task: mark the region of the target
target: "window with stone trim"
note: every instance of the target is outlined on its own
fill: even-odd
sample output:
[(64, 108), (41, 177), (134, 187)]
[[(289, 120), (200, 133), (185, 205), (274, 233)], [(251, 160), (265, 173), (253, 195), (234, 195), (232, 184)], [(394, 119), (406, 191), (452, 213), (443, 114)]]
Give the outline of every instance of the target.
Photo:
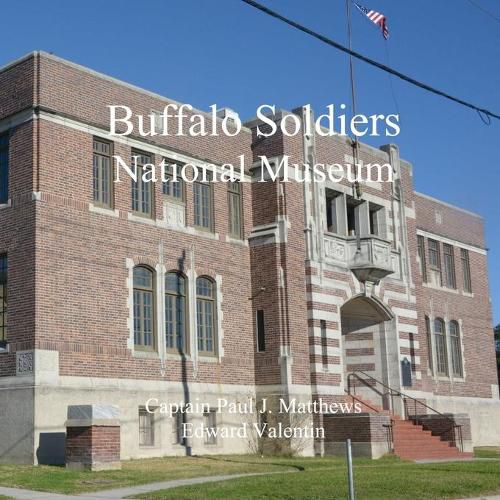
[(241, 183), (237, 181), (228, 183), (228, 232), (231, 237), (239, 239), (242, 237), (242, 202)]
[(214, 222), (213, 219), (213, 198), (212, 187), (210, 183), (197, 181), (193, 183), (194, 219), (194, 225), (201, 229), (212, 231)]
[(322, 364), (324, 369), (328, 369), (328, 346), (327, 329), (327, 325), (326, 320), (320, 320), (321, 347), (322, 359)]
[(447, 347), (446, 334), (446, 329), (444, 320), (440, 318), (436, 318), (434, 321), (434, 334), (436, 354), (436, 371), (437, 375), (445, 376), (449, 376), (448, 367)]
[(178, 409), (173, 415), (174, 420), (173, 423), (173, 443), (178, 444), (184, 446), (186, 445), (185, 428), (185, 424), (187, 423), (186, 413), (184, 409)]
[(443, 257), (444, 277), (443, 284), (447, 287), (452, 289), (456, 289), (455, 263), (454, 262), (454, 250), (453, 246), (445, 243), (443, 245)]
[(419, 234), (417, 237), (417, 245), (419, 261), (421, 274), (422, 276), (422, 280), (424, 283), (427, 282), (427, 267), (425, 251), (425, 238)]
[(440, 243), (433, 239), (428, 239), (427, 243), (428, 245), (428, 282), (433, 285), (438, 286), (443, 286), (443, 279), (441, 266), (441, 262)]
[(208, 411), (204, 412), (204, 438), (205, 436), (204, 443), (207, 445), (217, 445), (217, 409), (211, 409)]
[(462, 264), (463, 282), (463, 287), (465, 292), (472, 293), (471, 275), (470, 268), (469, 254), (468, 250), (461, 248), (461, 260)]
[(155, 314), (154, 299), (154, 280), (155, 274), (153, 270), (146, 266), (139, 265), (134, 268), (133, 273), (133, 303), (134, 325), (134, 339), (135, 347), (140, 349), (151, 350), (155, 350), (155, 335), (154, 318)]
[(257, 352), (265, 352), (266, 348), (265, 327), (264, 310), (260, 309), (256, 311), (256, 318), (257, 340)]
[(427, 343), (428, 365), (429, 369), (433, 372), (433, 354), (432, 345), (431, 328), (430, 319), (427, 315), (425, 317), (426, 337)]
[(112, 143), (98, 138), (93, 138), (93, 200), (96, 205), (110, 208), (112, 204), (113, 171), (112, 166)]
[(440, 250), (438, 241), (432, 239), (428, 239), (428, 249), (429, 263), (429, 267), (437, 270), (441, 270)]
[(216, 300), (216, 288), (215, 284), (210, 278), (204, 277), (199, 277), (196, 281), (196, 298), (197, 332), (198, 352), (206, 354), (216, 354), (216, 318), (215, 314)]
[(6, 204), (9, 199), (9, 133), (0, 134), (0, 204)]
[(452, 368), (452, 372), (454, 376), (459, 377), (463, 377), (463, 368), (462, 355), (460, 333), (460, 327), (458, 321), (452, 320), (449, 324), (450, 344), (451, 354)]
[(370, 202), (368, 204), (369, 230), (369, 234), (372, 235), (378, 236), (382, 238), (386, 238), (385, 215), (385, 210), (383, 206)]
[(154, 413), (149, 411), (145, 408), (139, 408), (139, 446), (143, 447), (154, 446), (155, 442), (155, 424)]
[(181, 202), (185, 202), (185, 186), (184, 181), (181, 175), (181, 166), (177, 164), (177, 175), (174, 175), (174, 163), (165, 160), (165, 180), (162, 187), (163, 193), (165, 195), (170, 199), (174, 201)]
[(166, 346), (168, 350), (185, 353), (187, 343), (186, 300), (186, 279), (180, 272), (170, 272), (165, 275), (165, 324)]
[(0, 342), (6, 342), (7, 338), (7, 256), (7, 254), (0, 255)]
[(133, 160), (134, 162), (136, 157), (137, 167), (136, 171), (137, 175), (137, 181), (132, 180), (132, 208), (133, 212), (139, 215), (150, 217), (153, 217), (153, 187), (154, 183), (150, 181), (148, 183), (144, 178), (144, 174), (147, 173), (147, 165), (151, 165), (152, 161), (151, 154), (135, 151), (133, 151)]
[(346, 216), (345, 213), (345, 198), (343, 194), (339, 192), (326, 188), (325, 193), (326, 213), (327, 231), (334, 234), (344, 235), (346, 234), (345, 221)]

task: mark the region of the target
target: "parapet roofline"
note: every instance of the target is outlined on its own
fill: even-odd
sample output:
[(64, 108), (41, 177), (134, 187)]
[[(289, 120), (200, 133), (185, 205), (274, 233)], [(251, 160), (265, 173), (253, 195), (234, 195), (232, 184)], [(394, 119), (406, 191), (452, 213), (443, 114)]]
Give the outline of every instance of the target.
[(429, 195), (415, 191), (415, 195), (429, 200), (447, 207), (464, 213), (471, 216), (484, 220), (483, 216), (479, 214), (457, 206), (441, 200), (433, 197)]
[[(99, 78), (119, 85), (160, 100), (177, 105), (184, 104), (156, 93), (142, 88), (124, 81), (89, 68), (44, 51), (31, 51), (23, 56), (5, 65), (0, 67), (0, 73), (29, 59), (34, 58), (39, 55), (74, 68), (78, 70), (95, 76)], [(359, 142), (360, 146), (368, 152), (385, 160), (387, 159), (387, 154), (380, 149), (362, 142)], [(261, 121), (254, 117), (249, 120), (243, 122), (241, 130), (249, 134), (252, 133), (251, 128)], [(278, 108), (275, 115), (277, 119), (287, 114), (294, 114), (294, 111), (290, 111)], [(193, 108), (193, 112), (201, 114), (210, 119), (213, 117), (208, 112)], [(335, 139), (350, 144), (350, 138), (343, 136), (331, 136)], [(411, 163), (404, 160), (400, 159), (402, 165), (412, 170)], [(300, 107), (295, 109), (295, 114), (302, 108)], [(216, 119), (222, 122), (222, 117)]]
[[(44, 51), (33, 51), (5, 65), (0, 67), (0, 73), (31, 58), (34, 58), (39, 55), (89, 74), (118, 85), (122, 86), (151, 97), (165, 101), (165, 104), (175, 104), (179, 106), (187, 103), (183, 103), (137, 86), (79, 64)], [(212, 115), (208, 112), (193, 107), (192, 112), (202, 115), (212, 120)], [(250, 134), (251, 134), (251, 129), (247, 127), (243, 123), (241, 131)], [(222, 122), (222, 118), (217, 117), (218, 121)]]

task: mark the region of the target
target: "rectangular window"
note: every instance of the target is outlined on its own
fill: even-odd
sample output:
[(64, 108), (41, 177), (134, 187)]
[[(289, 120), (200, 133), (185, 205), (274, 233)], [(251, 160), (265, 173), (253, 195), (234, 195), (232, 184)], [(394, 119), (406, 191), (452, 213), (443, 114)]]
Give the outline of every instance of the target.
[(433, 359), (432, 344), (431, 331), (430, 318), (427, 316), (425, 316), (426, 338), (427, 342), (428, 364), (429, 369), (433, 372)]
[(444, 274), (444, 285), (449, 288), (456, 289), (455, 265), (454, 264), (454, 251), (453, 246), (447, 244), (443, 244), (443, 252)]
[(212, 188), (209, 183), (197, 182), (193, 182), (194, 206), (194, 225), (197, 227), (208, 230), (212, 230), (213, 226), (213, 217), (212, 210), (213, 212), (212, 199)]
[(238, 239), (242, 237), (242, 211), (241, 188), (240, 182), (228, 182), (228, 207), (229, 235)]
[(135, 345), (153, 348), (154, 343), (153, 326), (153, 293), (145, 290), (134, 290), (134, 331)]
[(328, 368), (328, 356), (327, 335), (327, 330), (326, 321), (324, 320), (320, 320), (321, 340), (322, 362), (324, 368)]
[(461, 256), (463, 276), (463, 283), (464, 291), (469, 292), (467, 293), (472, 293), (471, 276), (470, 269), (469, 254), (468, 250), (461, 248)]
[(174, 444), (184, 445), (186, 444), (185, 431), (184, 426), (187, 422), (186, 415), (185, 411), (180, 409), (174, 413)]
[(0, 204), (6, 204), (9, 199), (9, 133), (5, 133), (0, 135)]
[(112, 203), (113, 169), (112, 171), (112, 144), (97, 138), (94, 138), (93, 143), (93, 199), (96, 204), (106, 207), (111, 207)]
[(369, 202), (369, 229), (370, 235), (373, 235), (381, 237), (385, 237), (385, 229), (384, 212), (383, 207)]
[(5, 255), (0, 255), (0, 342), (7, 342), (7, 255), (3, 254)]
[(441, 268), (441, 264), (440, 245), (438, 241), (432, 239), (428, 239), (428, 256), (429, 270), (428, 274), (429, 276), (428, 280), (432, 285), (439, 286), (443, 286), (443, 278)]
[(425, 240), (423, 236), (418, 235), (417, 237), (418, 255), (420, 263), (420, 269), (422, 277), (422, 280), (425, 284), (427, 281), (427, 270), (426, 266), (425, 245)]
[(154, 446), (154, 413), (148, 411), (144, 408), (139, 408), (139, 446)]
[(434, 322), (434, 333), (436, 353), (436, 370), (438, 375), (448, 376), (448, 369), (447, 346), (445, 328), (445, 322), (441, 319), (436, 319)]
[(217, 414), (215, 409), (210, 409), (209, 411), (204, 413), (204, 429), (205, 441), (204, 441), (206, 445), (213, 445), (217, 444)]
[(265, 331), (264, 314), (264, 310), (257, 310), (256, 316), (257, 338), (257, 348), (258, 352), (264, 352), (266, 347), (265, 344)]
[(453, 375), (457, 377), (463, 377), (462, 356), (460, 336), (460, 328), (458, 322), (452, 320), (449, 325), (451, 354)]
[(215, 300), (215, 285), (211, 280), (201, 277), (197, 278), (196, 291), (196, 310), (198, 350), (201, 353), (214, 355), (216, 352), (216, 336), (215, 327), (216, 329)]
[(343, 194), (329, 189), (325, 189), (326, 199), (326, 211), (327, 231), (331, 233), (345, 235), (345, 203)]
[(428, 247), (429, 265), (431, 268), (439, 270), (441, 269), (440, 256), (439, 242), (432, 239), (428, 239)]
[(357, 227), (358, 220), (358, 209), (359, 211), (358, 204), (354, 198), (348, 197), (346, 202), (347, 220), (347, 236), (355, 236)]
[(185, 201), (185, 187), (184, 182), (180, 174), (181, 172), (181, 166), (177, 164), (176, 176), (174, 176), (174, 169), (173, 164), (166, 163), (165, 172), (165, 176), (166, 180), (163, 184), (163, 194), (165, 195), (174, 201), (183, 202)]
[(152, 217), (153, 211), (153, 182), (145, 182), (143, 179), (143, 175), (147, 170), (146, 165), (151, 164), (152, 160), (151, 156), (147, 153), (135, 152), (133, 154), (133, 163), (136, 157), (137, 159), (137, 182), (132, 181), (132, 210), (138, 214)]
[(171, 272), (166, 274), (165, 279), (165, 324), (166, 346), (168, 350), (173, 350), (180, 353), (185, 352), (186, 343), (186, 280), (180, 273)]

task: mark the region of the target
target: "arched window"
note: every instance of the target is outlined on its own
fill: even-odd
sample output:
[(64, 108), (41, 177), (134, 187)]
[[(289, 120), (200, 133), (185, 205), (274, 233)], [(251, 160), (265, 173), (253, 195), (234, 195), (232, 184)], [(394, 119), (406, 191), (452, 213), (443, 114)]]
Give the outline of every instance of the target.
[(143, 349), (147, 349), (151, 350), (155, 348), (154, 329), (154, 271), (147, 267), (143, 266), (136, 266), (133, 271), (133, 290), (134, 312), (134, 338), (135, 346)]
[(434, 322), (435, 350), (436, 348), (436, 371), (438, 375), (448, 376), (448, 365), (447, 352), (446, 341), (445, 324), (442, 318), (436, 318)]
[(451, 352), (452, 366), (453, 375), (459, 377), (463, 377), (462, 355), (461, 351), (460, 330), (458, 322), (453, 320), (449, 323), (450, 341)]
[(166, 344), (167, 349), (181, 352), (185, 352), (187, 343), (186, 328), (186, 280), (182, 274), (175, 272), (168, 272), (165, 277), (165, 322)]
[(201, 277), (196, 279), (196, 296), (197, 318), (197, 329), (198, 349), (200, 353), (216, 354), (215, 309), (215, 283), (210, 279), (205, 277)]

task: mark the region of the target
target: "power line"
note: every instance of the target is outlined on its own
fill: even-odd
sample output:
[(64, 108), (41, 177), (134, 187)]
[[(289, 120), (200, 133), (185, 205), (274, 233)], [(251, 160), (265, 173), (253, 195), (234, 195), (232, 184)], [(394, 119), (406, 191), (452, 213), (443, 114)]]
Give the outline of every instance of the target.
[(415, 86), (469, 108), (475, 110), (479, 115), (485, 124), (489, 124), (492, 117), (500, 121), (500, 115), (471, 103), (455, 97), (424, 83), (414, 79), (392, 68), (367, 57), (355, 51), (350, 49), (335, 41), (300, 24), (280, 14), (253, 0), (240, 0), (243, 2), (259, 10), (264, 13), (281, 21), (321, 41), (326, 44), (335, 48), (381, 70), (397, 77)]
[(469, 3), (475, 7), (480, 10), (487, 15), (497, 22), (500, 23), (500, 17), (497, 16), (490, 11), (485, 8), (475, 1), (473, 0), (468, 0)]

